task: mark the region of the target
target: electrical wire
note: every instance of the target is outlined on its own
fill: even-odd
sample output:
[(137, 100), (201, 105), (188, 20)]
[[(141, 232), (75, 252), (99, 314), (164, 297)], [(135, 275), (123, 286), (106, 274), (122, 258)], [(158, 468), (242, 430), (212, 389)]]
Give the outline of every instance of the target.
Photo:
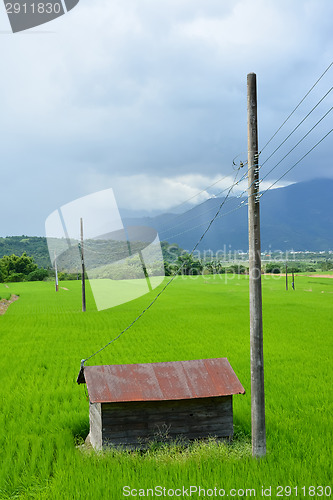
[(309, 131), (305, 134), (281, 160), (262, 178), (260, 182), (262, 182), (280, 163), (299, 145), (321, 122), (328, 114), (332, 111), (333, 107), (331, 107), (317, 122)]
[(294, 168), (307, 156), (331, 133), (332, 133), (333, 129), (333, 127), (329, 132), (318, 141), (313, 147), (296, 162), (275, 181), (259, 196), (263, 196), (265, 194), (286, 175)]
[[(83, 368), (85, 363), (93, 357), (102, 351), (112, 343), (114, 342), (137, 322), (147, 310), (151, 308), (158, 298), (173, 281), (185, 265), (184, 261), (176, 272), (149, 304), (133, 321), (114, 338), (104, 346), (88, 357), (82, 360), (81, 361), (81, 371)], [(227, 201), (232, 190), (240, 181), (236, 182), (237, 175), (243, 163), (238, 167), (233, 184), (230, 187), (226, 196), (219, 206), (217, 211), (214, 216), (209, 222), (206, 228), (190, 253), (191, 256), (199, 245), (216, 219), (226, 215), (227, 213), (220, 215), (220, 212)], [(261, 150), (259, 154), (263, 152), (282, 128), (296, 111), (302, 103), (332, 66), (333, 61), (326, 69), (315, 83), (268, 141)], [(281, 176), (266, 189), (261, 195), (262, 196), (268, 192), (278, 182), (294, 168), (309, 154), (331, 133), (333, 129), (332, 129), (304, 155)], [(282, 162), (307, 136), (325, 117), (333, 109), (331, 108), (316, 124), (285, 156), (278, 164), (276, 164), (264, 178)], [(220, 179), (212, 184), (189, 199), (183, 202), (179, 205), (177, 207), (181, 206), (199, 195), (207, 189), (224, 179)], [(308, 114), (302, 121), (284, 141), (280, 145), (265, 162), (282, 146), (290, 136), (300, 125), (307, 118)], [(244, 206), (245, 206), (244, 201), (228, 213), (232, 213)], [(179, 234), (195, 229), (192, 228)], [(205, 224), (205, 223), (195, 226), (198, 227)], [(245, 191), (239, 195), (242, 196)]]
[[(186, 224), (197, 217), (192, 217), (184, 221), (184, 220), (180, 222), (161, 231), (160, 229), (158, 232), (159, 236), (169, 232), (177, 227), (182, 224)], [(94, 251), (92, 248), (89, 248), (90, 241), (86, 239), (85, 246), (86, 250), (93, 254), (102, 254), (102, 250), (98, 251), (96, 250), (95, 241), (93, 244)], [(209, 223), (209, 220), (206, 221), (181, 233), (168, 237), (168, 239), (178, 235), (192, 230), (198, 227), (201, 227)], [(247, 178), (247, 170), (240, 179), (235, 183), (233, 187), (240, 184), (244, 180)], [(247, 190), (246, 190), (236, 197), (232, 199), (228, 198), (225, 203), (229, 203), (236, 199), (240, 199)], [(181, 214), (176, 215), (173, 220), (190, 213), (195, 207), (193, 207), (185, 212)], [(230, 189), (230, 186), (215, 194), (215, 197), (218, 198), (221, 194)], [(200, 214), (202, 215), (211, 212), (214, 207), (213, 207), (208, 210)], [(247, 162), (241, 162), (240, 167), (244, 166)], [(234, 211), (234, 209), (224, 214), (226, 215)], [(217, 183), (214, 183), (206, 188), (207, 189)], [(223, 179), (227, 178), (229, 176), (225, 176)], [(205, 190), (201, 191), (204, 192)]]
[[(163, 225), (159, 231), (159, 235), (169, 231), (178, 225), (183, 223), (183, 221), (178, 224), (174, 226), (168, 226), (167, 224)], [(194, 207), (199, 205), (194, 205), (194, 206), (182, 213), (178, 214), (173, 217), (172, 222), (173, 222), (177, 219), (184, 216), (192, 211)], [(218, 197), (223, 193), (227, 191), (228, 191), (229, 187), (227, 187), (215, 194), (214, 193), (214, 197)], [(197, 194), (200, 194), (205, 191), (217, 183), (213, 183), (213, 184), (207, 187), (199, 193)], [(221, 178), (219, 182), (229, 177), (228, 175), (223, 178)], [(186, 200), (183, 204), (187, 202), (190, 200)], [(246, 173), (244, 177), (246, 177), (248, 173)], [(195, 197), (195, 196), (191, 198), (191, 199)], [(241, 166), (244, 164), (240, 165)], [(240, 181), (242, 180), (241, 178)]]
[[(285, 172), (261, 194), (260, 193), (260, 197), (268, 191), (282, 179), (286, 175), (295, 167), (309, 154), (333, 131), (332, 129), (319, 141), (304, 155), (291, 167)], [(284, 158), (290, 154), (309, 134), (332, 110), (333, 108), (331, 108), (303, 137), (289, 152), (285, 157), (268, 172), (265, 177), (260, 180), (260, 183), (270, 174), (272, 170), (280, 164)], [(244, 199), (238, 206), (233, 209), (218, 216), (217, 219), (221, 218), (230, 214), (248, 205), (248, 203), (245, 203)], [(168, 239), (176, 237), (184, 234), (205, 225), (207, 221), (187, 229), (180, 233), (175, 234), (169, 237)], [(237, 198), (242, 198), (247, 191), (247, 189), (240, 194)]]
[[(182, 235), (194, 230), (207, 224), (207, 221), (204, 222), (197, 225), (187, 229), (179, 233), (169, 236), (168, 239), (169, 240), (172, 238), (174, 238)], [(247, 206), (247, 204), (244, 204), (245, 200), (241, 203), (238, 206), (223, 214), (222, 214), (215, 218), (218, 219), (219, 219), (232, 213), (236, 211), (244, 206)]]
[[(205, 192), (212, 187), (217, 184), (229, 177), (229, 175), (225, 175), (227, 176), (222, 177), (199, 192), (186, 200), (175, 206), (170, 209), (173, 210), (177, 209), (183, 205), (187, 203), (201, 194)], [(241, 153), (235, 157), (232, 162), (233, 166), (237, 166), (235, 162), (236, 158), (246, 153)], [(242, 167), (247, 164), (247, 161), (243, 162), (240, 162), (239, 166), (237, 168)], [(227, 188), (226, 188), (216, 195), (217, 196), (227, 190), (229, 189)]]
[[(159, 235), (161, 235), (167, 233), (173, 229), (174, 229), (180, 225), (187, 223), (196, 218), (196, 216), (195, 216), (185, 220), (183, 220), (178, 223), (168, 227), (166, 226), (165, 225), (166, 229), (159, 230)], [(191, 209), (184, 213), (179, 215), (172, 220), (178, 219), (178, 218), (182, 216), (183, 217), (190, 213), (195, 207), (192, 207)], [(247, 175), (247, 171), (242, 177), (235, 185), (237, 185), (241, 182), (246, 179)], [(229, 189), (228, 187), (215, 195), (217, 199), (221, 194)], [(212, 211), (212, 207), (204, 212), (200, 214), (203, 215)], [(232, 200), (228, 199), (227, 201), (228, 203)]]
[[(168, 240), (182, 235), (193, 230), (203, 226), (207, 224), (208, 220), (197, 225), (187, 229), (179, 233), (168, 236)], [(220, 215), (215, 219), (217, 219), (221, 218), (235, 212), (236, 211), (248, 205), (249, 204), (244, 202), (247, 200), (243, 200), (238, 206), (232, 209), (231, 210)], [(251, 187), (256, 181), (252, 181), (254, 182), (245, 190), (240, 193), (237, 197), (233, 198), (233, 200), (241, 199), (245, 193), (249, 192), (248, 191)], [(248, 195), (248, 199), (251, 196), (256, 196), (254, 195)], [(230, 202), (233, 201), (231, 200), (226, 200)]]
[[(160, 291), (154, 298), (146, 308), (142, 310), (140, 314), (125, 328), (114, 338), (109, 342), (87, 358), (81, 360), (81, 365), (80, 374), (83, 369), (86, 362), (96, 355), (102, 351), (107, 347), (114, 342), (135, 324), (144, 314), (148, 310), (149, 310), (159, 297), (174, 280), (184, 266), (186, 262), (183, 262), (176, 272)], [(191, 257), (203, 239), (218, 216), (236, 183), (236, 181), (240, 167), (237, 170), (234, 181), (229, 189), (228, 193), (225, 198), (221, 203), (216, 213), (209, 223), (205, 230), (195, 245), (190, 253)]]
[[(329, 70), (333, 64), (333, 61), (329, 65), (305, 95), (298, 104), (288, 116), (282, 124), (268, 142), (264, 146), (261, 150), (259, 154), (260, 155), (277, 134), (287, 122), (300, 106), (306, 98), (312, 91)], [(282, 146), (300, 126), (329, 94), (333, 88), (332, 86), (329, 90), (318, 102), (311, 110), (273, 152), (260, 166), (261, 169), (269, 160)], [(279, 163), (274, 166), (266, 176), (261, 180), (264, 180), (270, 172), (276, 168), (314, 128), (319, 124), (320, 120), (296, 145)], [(162, 231), (159, 231), (159, 234), (163, 234), (168, 232), (180, 225), (184, 223), (182, 220), (181, 222), (165, 229), (164, 230), (162, 226)], [(204, 224), (200, 224), (183, 232), (177, 234), (170, 237), (178, 236), (195, 228), (199, 227)], [(223, 190), (215, 195), (216, 197), (220, 196), (223, 192), (227, 190), (227, 188)], [(214, 185), (215, 183), (201, 191), (198, 195), (205, 191)], [(179, 206), (194, 198), (195, 196), (179, 205)], [(243, 163), (241, 162), (240, 166), (244, 166), (247, 162)], [(184, 213), (176, 216), (177, 218), (184, 215)], [(189, 219), (185, 222), (188, 222), (195, 217)], [(233, 161), (233, 165), (235, 165), (235, 159)], [(241, 155), (237, 155), (236, 158)], [(246, 192), (244, 190), (242, 194)], [(187, 212), (189, 212), (193, 209), (191, 209)], [(208, 213), (209, 211), (205, 212)]]
[(280, 144), (267, 159), (263, 162), (262, 161), (261, 167), (263, 167), (269, 160), (282, 146), (291, 136), (300, 126), (310, 115), (319, 105), (329, 94), (333, 89), (333, 87), (332, 86), (329, 90), (319, 101), (311, 110), (301, 121)]
[[(227, 178), (228, 176), (228, 175), (219, 179), (202, 190), (196, 194), (186, 200), (175, 206), (170, 209), (173, 210), (177, 209), (190, 201), (206, 191), (215, 185), (221, 182)], [(228, 189), (227, 187), (226, 189)]]
[(260, 152), (259, 154), (263, 152), (265, 149), (275, 137), (287, 122), (300, 106), (324, 76), (329, 70), (333, 64), (333, 62), (332, 61), (322, 74), (305, 95), (294, 109), (288, 116), (285, 120), (273, 135), (263, 147)]
[[(296, 144), (269, 172), (260, 180), (260, 183), (264, 181), (273, 170), (296, 148), (314, 129), (332, 110), (333, 108), (332, 106), (330, 109)], [(209, 221), (205, 221), (205, 222), (198, 224), (178, 233), (168, 236), (168, 239), (174, 238), (182, 235), (192, 231), (209, 223)], [(179, 226), (179, 225), (187, 223), (196, 218), (197, 217), (191, 217), (191, 218), (181, 222), (162, 231), (159, 231), (159, 235), (169, 232)], [(231, 201), (229, 197), (230, 193), (230, 188), (226, 188), (216, 195), (220, 194), (229, 189), (228, 195), (224, 201), (224, 204), (229, 203), (235, 199), (240, 199), (247, 191), (246, 189)], [(243, 200), (238, 206), (223, 214), (215, 218), (220, 218), (230, 214), (247, 205)], [(247, 171), (238, 181), (233, 184), (232, 189), (247, 177)], [(299, 126), (328, 94), (330, 90), (317, 104), (296, 128), (300, 127)], [(279, 178), (279, 180), (285, 176), (293, 167), (284, 174)], [(212, 210), (210, 209), (200, 214), (203, 215), (208, 213)], [(275, 181), (271, 186), (275, 185), (278, 181)], [(262, 168), (265, 162), (259, 167)], [(287, 138), (289, 138), (292, 132)], [(294, 165), (296, 166), (299, 162)], [(192, 209), (187, 212), (189, 213)], [(184, 216), (184, 214), (179, 214)]]

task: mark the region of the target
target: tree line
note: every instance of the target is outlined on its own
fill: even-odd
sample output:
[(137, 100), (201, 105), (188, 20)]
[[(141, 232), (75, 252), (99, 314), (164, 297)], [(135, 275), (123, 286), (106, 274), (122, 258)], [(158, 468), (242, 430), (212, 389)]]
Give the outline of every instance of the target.
[[(17, 237), (0, 238), (0, 254), (4, 247), (12, 247), (19, 243), (17, 249), (33, 240), (32, 247), (38, 257), (31, 256), (25, 251), (19, 256), (14, 253), (7, 255), (2, 255), (0, 259), (0, 282), (41, 281), (54, 278), (55, 272), (51, 265), (45, 238), (35, 237), (31, 238)], [(237, 262), (225, 266), (223, 262), (213, 257), (209, 260), (195, 257), (177, 245), (161, 242), (165, 275), (170, 276), (175, 274), (188, 275), (211, 274), (223, 274), (227, 273), (238, 274), (248, 274), (248, 268), (243, 263)], [(319, 270), (328, 271), (333, 270), (333, 262), (330, 258), (320, 262), (288, 262), (288, 272), (314, 272)], [(134, 278), (142, 276), (142, 267), (134, 262), (128, 264), (126, 269), (122, 269), (120, 264), (116, 268), (117, 276), (109, 276), (106, 269), (106, 275), (97, 277), (110, 277), (114, 279)], [(284, 273), (286, 268), (286, 262), (271, 261), (263, 265), (263, 272), (275, 274)], [(81, 272), (68, 272), (58, 267), (58, 280), (72, 280), (81, 279)], [(148, 270), (148, 274), (154, 276), (155, 272), (153, 264)], [(130, 275), (128, 265), (132, 267)], [(157, 266), (157, 272), (161, 266)]]
[(165, 276), (170, 276), (176, 274), (184, 275), (217, 274), (224, 274), (228, 273), (237, 274), (246, 274), (249, 269), (240, 263), (235, 263), (231, 265), (224, 266), (221, 261), (215, 260), (211, 260), (207, 261), (202, 259), (195, 258), (190, 254), (186, 252), (182, 252), (174, 261), (164, 261)]

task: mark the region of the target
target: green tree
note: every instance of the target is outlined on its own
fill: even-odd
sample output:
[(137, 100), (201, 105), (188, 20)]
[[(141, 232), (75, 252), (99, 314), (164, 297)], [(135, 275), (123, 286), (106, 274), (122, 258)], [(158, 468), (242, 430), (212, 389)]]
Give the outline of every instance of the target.
[(49, 274), (47, 270), (43, 268), (39, 268), (28, 274), (27, 279), (29, 281), (43, 281), (48, 275)]
[(179, 256), (176, 262), (176, 264), (180, 269), (179, 273), (183, 275), (196, 275), (201, 274), (201, 273), (203, 269), (203, 265), (201, 261), (193, 258), (193, 256), (187, 253), (183, 253), (183, 254)]
[(25, 276), (23, 275), (25, 274), (21, 273), (11, 272), (7, 278), (6, 281), (9, 282), (20, 282), (24, 281)]
[(0, 278), (2, 282), (5, 282), (7, 280), (9, 273), (9, 263), (10, 259), (9, 256), (5, 255), (0, 260)]
[(28, 278), (29, 275), (38, 269), (38, 267), (33, 258), (28, 256), (25, 251), (20, 257), (14, 254), (9, 256), (5, 255), (0, 260), (0, 277), (1, 281), (6, 281), (10, 282), (23, 281)]
[(322, 262), (320, 266), (322, 271), (329, 271), (333, 269), (333, 261), (326, 260), (325, 262)]
[(206, 272), (207, 272), (210, 274), (223, 274), (226, 272), (225, 267), (222, 266), (221, 262), (216, 260), (211, 260), (213, 261), (206, 262), (204, 267), (205, 267)]
[(1, 265), (1, 260), (0, 262), (0, 282), (4, 282), (5, 280), (5, 275), (6, 277), (5, 270)]
[(272, 262), (267, 264), (266, 263), (265, 270), (266, 273), (279, 274), (281, 273), (281, 264), (276, 263)]
[(21, 273), (25, 276), (27, 276), (38, 268), (37, 264), (34, 261), (33, 257), (29, 257), (25, 252), (20, 256), (22, 257), (19, 257), (15, 255), (14, 254), (10, 256), (9, 261), (9, 273), (13, 272), (17, 273)]
[(166, 271), (166, 273), (170, 271), (173, 264), (175, 264), (179, 256), (181, 256), (184, 252), (184, 251), (178, 244), (174, 243), (175, 244), (170, 244), (166, 241), (162, 241), (161, 244), (162, 253), (164, 261), (169, 263), (170, 265)]
[(227, 272), (235, 274), (245, 274), (247, 270), (246, 267), (240, 264), (234, 264), (227, 268)]

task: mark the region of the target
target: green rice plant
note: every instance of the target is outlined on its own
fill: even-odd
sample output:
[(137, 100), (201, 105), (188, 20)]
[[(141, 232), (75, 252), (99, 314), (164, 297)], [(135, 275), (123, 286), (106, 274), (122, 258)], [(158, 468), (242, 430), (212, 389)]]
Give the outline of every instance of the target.
[(80, 447), (89, 430), (88, 404), (85, 386), (77, 386), (76, 381), (81, 359), (86, 358), (119, 334), (150, 302), (156, 291), (114, 308), (98, 312), (87, 282), (87, 312), (81, 312), (81, 286), (79, 281), (62, 282), (57, 293), (52, 282), (11, 283), (0, 291), (21, 296), (0, 318), (1, 372), (0, 411), (0, 498), (73, 499), (123, 499), (123, 487), (127, 485), (137, 489), (161, 485), (167, 488), (196, 485), (208, 488), (255, 488), (259, 497), (262, 486), (293, 486), (328, 485), (332, 477), (331, 454), (332, 404), (331, 391), (332, 369), (333, 279), (296, 276), (296, 290), (286, 290), (283, 276), (263, 276), (263, 310), (267, 441), (267, 457), (259, 461), (252, 459), (250, 445), (251, 421), (248, 292), (248, 276), (222, 275), (177, 278), (133, 327), (107, 348), (90, 360), (88, 364), (139, 363), (218, 357), (227, 357), (246, 390), (245, 396), (234, 396), (234, 439), (231, 443), (197, 442), (186, 447), (182, 441), (167, 445), (155, 442), (146, 453), (111, 450), (104, 453), (86, 452)]

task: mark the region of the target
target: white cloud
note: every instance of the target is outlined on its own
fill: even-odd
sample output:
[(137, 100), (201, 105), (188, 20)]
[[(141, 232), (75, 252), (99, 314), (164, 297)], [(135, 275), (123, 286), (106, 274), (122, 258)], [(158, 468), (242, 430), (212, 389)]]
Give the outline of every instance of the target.
[[(108, 186), (113, 188), (117, 199), (118, 205), (123, 208), (134, 210), (145, 210), (150, 211), (163, 210), (167, 210), (185, 202), (194, 205), (202, 202), (209, 198), (215, 193), (224, 189), (232, 183), (232, 178), (228, 176), (216, 175), (212, 177), (196, 174), (172, 177), (156, 176), (150, 176), (143, 174), (128, 176), (115, 176), (104, 174), (100, 174), (95, 171), (88, 171), (81, 179), (82, 185), (89, 186), (89, 188), (97, 191), (104, 186)], [(214, 182), (215, 186), (211, 186)]]
[[(170, 177), (148, 176), (144, 174), (129, 176), (116, 176), (102, 175), (96, 172), (89, 171), (80, 179), (84, 186), (89, 186), (90, 192), (97, 191), (110, 186), (114, 191), (118, 206), (124, 209), (138, 212), (145, 211), (150, 212), (174, 210), (182, 205), (185, 209), (203, 202), (212, 197), (223, 197), (227, 195), (235, 180), (235, 174), (226, 176), (219, 174), (212, 177), (198, 174)], [(245, 199), (247, 195), (247, 179), (242, 180), (242, 174), (237, 177), (241, 180), (230, 192), (230, 196), (238, 196), (242, 194)], [(261, 191), (268, 190), (275, 180), (261, 182)], [(277, 182), (273, 188), (285, 187), (293, 182)], [(246, 176), (246, 171), (243, 175)]]

